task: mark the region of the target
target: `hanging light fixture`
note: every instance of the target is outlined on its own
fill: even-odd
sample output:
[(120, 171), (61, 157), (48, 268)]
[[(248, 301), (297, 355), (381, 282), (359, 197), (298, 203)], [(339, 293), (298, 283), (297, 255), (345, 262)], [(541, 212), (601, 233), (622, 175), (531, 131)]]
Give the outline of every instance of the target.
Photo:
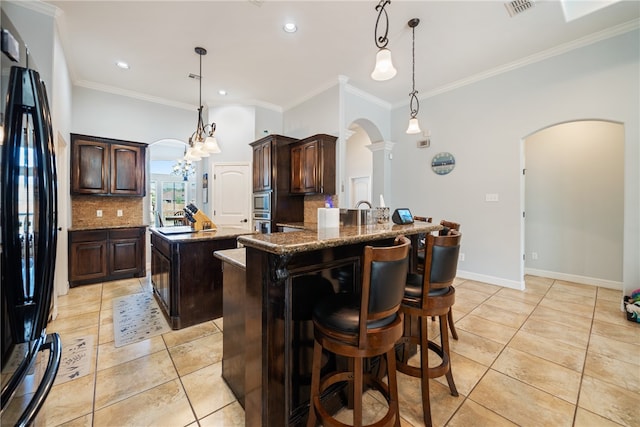
[[(389, 26), (388, 16), (385, 9), (386, 5), (390, 3), (390, 0), (380, 0), (379, 4), (374, 8), (378, 13), (374, 33), (375, 43), (379, 50), (376, 56), (376, 62), (375, 67), (371, 75), (372, 79), (379, 81), (389, 80), (395, 76), (397, 72), (393, 65), (390, 50), (386, 48), (389, 40), (387, 38)], [(378, 26), (383, 13), (385, 18), (385, 27), (384, 34), (379, 37), (378, 34)]]
[(198, 120), (197, 127), (195, 131), (189, 139), (189, 147), (184, 159), (195, 161), (199, 160), (203, 157), (207, 157), (211, 154), (220, 153), (221, 150), (214, 135), (216, 128), (216, 123), (205, 124), (202, 115), (203, 110), (202, 99), (202, 56), (207, 54), (206, 48), (196, 47), (195, 52), (200, 56), (200, 72), (197, 77), (199, 81), (199, 97)]
[(406, 131), (407, 134), (414, 134), (421, 133), (421, 131), (417, 117), (419, 109), (419, 101), (417, 96), (418, 92), (415, 88), (415, 27), (419, 24), (420, 20), (418, 18), (414, 18), (408, 21), (408, 24), (412, 29), (412, 91), (410, 94), (410, 118), (408, 127)]
[(172, 174), (182, 176), (184, 181), (188, 181), (189, 177), (196, 173), (194, 168), (193, 161), (187, 159), (187, 151), (185, 148), (184, 158), (177, 160), (172, 169)]

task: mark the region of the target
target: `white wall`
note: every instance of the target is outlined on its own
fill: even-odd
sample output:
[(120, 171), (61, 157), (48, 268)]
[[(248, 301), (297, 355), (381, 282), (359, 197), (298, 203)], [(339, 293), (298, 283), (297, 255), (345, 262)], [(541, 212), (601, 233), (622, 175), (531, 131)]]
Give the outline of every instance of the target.
[[(558, 123), (583, 119), (602, 119), (622, 122), (625, 128), (624, 251), (624, 287), (626, 291), (637, 288), (640, 283), (639, 251), (640, 221), (639, 78), (640, 33), (635, 30), (483, 81), (422, 100), (419, 116), (421, 127), (432, 130), (431, 149), (416, 149), (416, 137), (406, 136), (407, 111), (405, 106), (392, 112), (392, 136), (397, 138), (393, 162), (391, 206), (408, 205), (415, 213), (454, 220), (462, 224), (464, 261), (459, 266), (459, 274), (498, 284), (517, 287), (522, 283), (521, 201), (520, 178), (521, 140), (536, 131)], [(452, 173), (441, 177), (430, 170), (431, 157), (442, 150), (455, 154), (457, 163)], [(485, 202), (485, 193), (498, 193), (499, 202)]]
[(319, 133), (323, 133), (338, 136), (339, 134), (339, 126), (338, 122), (339, 118), (338, 97), (339, 95), (338, 84), (328, 89), (308, 100), (284, 112), (283, 119), (283, 125), (284, 135), (295, 138), (305, 138)]
[(257, 106), (255, 109), (255, 134), (253, 140), (257, 140), (270, 134), (283, 134), (283, 112)]
[(525, 250), (526, 256), (525, 273), (621, 288), (623, 263), (624, 177), (624, 127), (617, 123), (597, 121), (581, 121), (557, 125), (543, 130), (528, 137), (525, 142), (525, 213)]

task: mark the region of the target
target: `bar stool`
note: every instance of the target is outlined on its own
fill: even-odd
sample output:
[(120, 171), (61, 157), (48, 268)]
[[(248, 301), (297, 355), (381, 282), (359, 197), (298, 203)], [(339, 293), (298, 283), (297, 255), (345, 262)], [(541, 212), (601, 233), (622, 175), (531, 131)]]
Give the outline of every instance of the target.
[[(452, 221), (443, 220), (442, 219), (440, 223), (444, 228), (438, 232), (439, 235), (445, 235), (449, 234), (450, 230), (460, 231), (460, 224)], [(452, 310), (451, 308), (448, 314), (447, 313), (447, 318), (452, 337), (458, 341), (458, 335), (455, 326), (453, 318)], [(424, 266), (425, 256), (425, 250), (419, 251), (417, 257), (419, 266)], [(423, 271), (422, 267), (419, 269)]]
[[(354, 393), (349, 400), (353, 405), (353, 426), (362, 426), (362, 397), (364, 385), (372, 386), (383, 394), (390, 407), (385, 416), (371, 426), (400, 425), (394, 346), (402, 335), (403, 317), (399, 310), (403, 297), (407, 272), (410, 242), (405, 236), (399, 236), (391, 247), (365, 247), (362, 268), (362, 283), (360, 295), (338, 293), (322, 300), (314, 307), (313, 318), (315, 336), (308, 427), (315, 426), (318, 417), (323, 425), (344, 425), (336, 420), (321, 403), (321, 396), (326, 389), (336, 383), (347, 382)], [(348, 358), (350, 371), (333, 371), (320, 378), (323, 350)], [(388, 384), (386, 384), (373, 373), (363, 373), (363, 359), (386, 355)]]
[[(447, 316), (455, 301), (455, 288), (451, 285), (456, 275), (461, 236), (459, 232), (452, 230), (448, 236), (435, 236), (429, 233), (426, 237), (424, 274), (408, 274), (404, 297), (400, 310), (409, 320), (418, 319), (418, 335), (408, 322), (405, 326), (403, 336), (399, 341), (402, 346), (398, 353), (397, 370), (405, 374), (420, 378), (422, 395), (424, 423), (428, 426), (432, 426), (429, 393), (429, 378), (435, 378), (445, 375), (452, 395), (458, 396), (451, 370)], [(427, 318), (432, 316), (439, 316), (440, 332), (440, 344), (428, 340)], [(408, 364), (408, 345), (420, 345), (420, 367), (412, 366)], [(441, 358), (441, 363), (435, 367), (429, 367), (429, 350), (434, 352)]]

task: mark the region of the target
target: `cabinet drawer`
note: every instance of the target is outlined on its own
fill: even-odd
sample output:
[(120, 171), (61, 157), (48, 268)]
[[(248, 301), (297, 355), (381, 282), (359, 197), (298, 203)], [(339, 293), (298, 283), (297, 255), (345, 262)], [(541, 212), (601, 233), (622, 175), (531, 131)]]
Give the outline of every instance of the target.
[(87, 242), (106, 241), (108, 236), (108, 230), (91, 230), (89, 231), (75, 231), (69, 232), (70, 243)]
[(139, 237), (143, 233), (144, 229), (142, 228), (129, 228), (125, 229), (113, 229), (109, 231), (109, 235), (110, 239), (134, 239)]
[(151, 242), (152, 246), (166, 257), (171, 259), (170, 251), (171, 253), (170, 247), (170, 243), (167, 241), (159, 237), (152, 233), (151, 238)]

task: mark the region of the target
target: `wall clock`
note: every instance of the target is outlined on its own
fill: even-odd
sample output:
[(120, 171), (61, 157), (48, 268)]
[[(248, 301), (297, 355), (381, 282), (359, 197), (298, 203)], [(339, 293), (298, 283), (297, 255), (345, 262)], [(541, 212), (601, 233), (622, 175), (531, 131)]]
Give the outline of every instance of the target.
[(445, 175), (452, 171), (455, 166), (455, 160), (454, 156), (450, 153), (446, 152), (442, 152), (435, 155), (434, 156), (431, 163), (432, 170), (439, 175)]

